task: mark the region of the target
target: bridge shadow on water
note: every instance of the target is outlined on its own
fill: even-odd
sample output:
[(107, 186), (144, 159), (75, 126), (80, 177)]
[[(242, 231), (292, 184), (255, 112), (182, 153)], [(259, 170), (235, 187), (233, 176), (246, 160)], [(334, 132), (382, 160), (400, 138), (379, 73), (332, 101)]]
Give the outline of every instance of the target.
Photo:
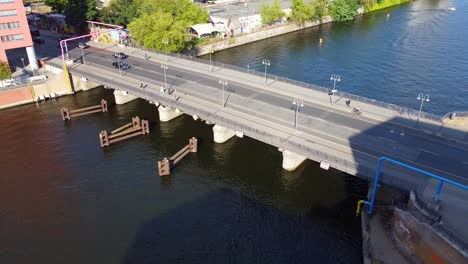
[[(348, 247), (336, 248), (339, 240), (343, 233), (338, 231), (330, 232), (321, 228), (320, 220), (312, 221), (306, 218), (292, 215), (231, 190), (224, 188), (220, 188), (168, 212), (162, 214), (144, 223), (137, 232), (133, 243), (127, 252), (124, 263), (302, 263), (306, 260), (313, 260), (317, 263), (343, 263), (358, 262), (361, 258), (361, 252)], [(335, 254), (334, 250), (340, 250), (340, 254)]]

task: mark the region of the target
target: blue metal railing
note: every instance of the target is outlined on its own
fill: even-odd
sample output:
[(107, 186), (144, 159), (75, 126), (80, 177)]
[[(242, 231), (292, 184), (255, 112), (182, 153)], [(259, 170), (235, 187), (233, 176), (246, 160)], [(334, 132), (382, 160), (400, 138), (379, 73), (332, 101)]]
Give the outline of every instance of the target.
[(434, 174), (417, 168), (401, 162), (385, 157), (381, 157), (378, 161), (377, 166), (373, 189), (371, 197), (371, 201), (361, 201), (365, 204), (369, 206), (368, 213), (370, 215), (372, 214), (375, 201), (375, 197), (377, 190), (378, 183), (381, 172), (381, 169), (383, 161), (387, 161), (410, 170), (423, 174), (435, 179), (439, 180), (440, 182), (437, 188), (436, 193), (434, 197), (434, 202), (438, 203), (438, 199), (442, 189), (444, 183), (447, 183), (468, 191), (468, 186), (459, 183), (443, 177)]

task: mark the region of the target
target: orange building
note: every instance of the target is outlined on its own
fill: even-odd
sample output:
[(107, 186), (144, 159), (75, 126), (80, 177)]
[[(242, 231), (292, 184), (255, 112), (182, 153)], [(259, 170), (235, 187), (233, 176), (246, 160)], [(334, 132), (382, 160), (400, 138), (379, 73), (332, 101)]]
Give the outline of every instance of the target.
[(30, 31), (25, 12), (24, 6), (22, 0), (0, 0), (0, 61), (7, 61), (8, 59), (6, 54), (6, 50), (20, 48), (26, 48), (27, 55), (32, 69), (37, 69), (38, 65)]

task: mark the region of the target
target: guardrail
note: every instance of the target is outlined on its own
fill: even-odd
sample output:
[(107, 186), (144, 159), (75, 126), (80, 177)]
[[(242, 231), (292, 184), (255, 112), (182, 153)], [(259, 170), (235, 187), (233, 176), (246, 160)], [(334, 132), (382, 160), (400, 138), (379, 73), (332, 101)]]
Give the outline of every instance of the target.
[(466, 251), (466, 241), (461, 238), (445, 226), (435, 219), (432, 218), (417, 210), (412, 208), (406, 204), (400, 202), (394, 201), (392, 204), (396, 207), (408, 213), (414, 217), (420, 222), (425, 223), (433, 228), (440, 233), (452, 243), (459, 247), (462, 251)]
[[(165, 56), (179, 58), (197, 62), (216, 67), (242, 72), (247, 72), (250, 74), (264, 78), (266, 73), (250, 68), (244, 68), (228, 64), (211, 61), (203, 59), (178, 53), (163, 52), (159, 50), (143, 47), (134, 41), (129, 41), (129, 46), (146, 51), (156, 53)], [(358, 102), (369, 104), (397, 112), (402, 115), (414, 116), (418, 116), (419, 112), (418, 110), (413, 109), (365, 97), (344, 92), (338, 91), (335, 95)], [(279, 81), (310, 89), (327, 94), (328, 96), (330, 89), (328, 88), (291, 79), (271, 74), (267, 74), (267, 78), (271, 80)], [(426, 112), (421, 112), (421, 117), (427, 119), (435, 121), (441, 121), (442, 117), (438, 115)]]

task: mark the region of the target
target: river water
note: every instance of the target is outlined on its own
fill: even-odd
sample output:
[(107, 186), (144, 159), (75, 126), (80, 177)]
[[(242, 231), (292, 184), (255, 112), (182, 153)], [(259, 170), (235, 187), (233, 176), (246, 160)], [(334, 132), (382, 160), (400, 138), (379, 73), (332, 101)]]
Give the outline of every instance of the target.
[[(224, 144), (213, 144), (211, 127), (186, 115), (164, 124), (158, 121), (156, 108), (141, 99), (119, 106), (114, 105), (111, 91), (100, 88), (45, 102), (0, 111), (0, 263), (316, 263), (362, 263), (360, 219), (354, 216), (356, 201), (364, 197), (368, 186), (367, 182), (339, 172), (321, 170), (315, 162), (307, 161), (295, 172), (287, 172), (281, 169), (281, 153), (275, 148), (248, 138), (235, 138)], [(272, 62), (271, 73), (326, 86), (328, 74), (334, 71), (342, 76), (340, 89), (391, 102), (409, 103), (422, 86), (434, 97), (427, 109), (441, 114), (449, 108), (461, 108), (466, 95), (461, 88), (467, 83), (460, 71), (466, 72), (466, 65), (455, 61), (466, 59), (466, 51), (454, 39), (453, 30), (463, 31), (466, 19), (461, 14), (466, 5), (463, 1), (454, 1), (461, 12), (450, 13), (445, 11), (448, 1), (431, 1), (427, 0), (392, 9), (389, 21), (383, 13), (369, 14), (353, 22), (327, 25), (248, 45), (216, 54), (216, 60), (244, 66), (254, 58), (269, 57)], [(151, 134), (116, 144), (104, 149), (100, 148), (97, 135), (103, 129), (110, 130), (126, 123), (136, 115), (150, 120)], [(160, 178), (157, 174), (157, 161), (174, 153), (187, 143), (193, 135), (200, 140), (199, 152), (188, 156), (175, 168), (173, 175)], [(102, 97), (110, 102), (109, 112), (63, 122), (59, 113), (60, 106), (75, 108), (97, 104)], [(447, 61), (438, 59), (437, 48), (449, 57)], [(316, 45), (321, 35), (325, 40), (323, 46)], [(458, 39), (463, 42), (467, 35), (459, 32)], [(447, 32), (435, 39), (444, 27)], [(421, 32), (409, 30), (421, 26)], [(452, 22), (458, 16), (459, 25)], [(416, 48), (414, 42), (425, 45)], [(453, 99), (442, 103), (444, 97)], [(366, 36), (369, 42), (363, 46)]]
[[(331, 87), (330, 74), (335, 73), (341, 76), (341, 82), (337, 84), (339, 90), (419, 110), (419, 103), (416, 99), (419, 93), (429, 94), (431, 102), (424, 105), (425, 111), (442, 115), (450, 111), (468, 111), (468, 50), (466, 44), (468, 40), (468, 0), (415, 0), (411, 3), (371, 13), (345, 23), (330, 23), (215, 53), (212, 58), (218, 62), (230, 63), (241, 67), (265, 71), (261, 61), (265, 58), (272, 62), (267, 72), (292, 79), (327, 87)], [(456, 7), (456, 12), (448, 11), (448, 7)], [(323, 38), (323, 45), (319, 43), (319, 38)]]
[[(167, 123), (158, 122), (156, 107), (143, 100), (137, 100), (121, 106), (113, 105), (113, 91), (99, 88), (41, 103), (1, 110), (0, 153), (2, 160), (0, 170), (0, 263), (301, 263), (306, 262), (333, 263), (358, 263), (362, 262), (360, 222), (354, 215), (355, 202), (364, 196), (368, 184), (360, 179), (339, 172), (321, 170), (315, 163), (308, 161), (295, 172), (286, 172), (281, 167), (281, 154), (276, 148), (248, 138), (235, 138), (224, 144), (213, 144), (211, 126), (184, 115)], [(136, 115), (150, 120), (151, 134), (116, 144), (104, 149), (99, 146), (98, 133), (104, 129), (110, 130), (126, 123)], [(199, 152), (188, 156), (176, 167), (172, 175), (160, 178), (157, 173), (157, 161), (178, 151), (194, 135), (200, 141)], [(75, 108), (96, 104), (103, 97), (111, 104), (109, 112), (63, 122), (59, 113), (60, 106)]]

